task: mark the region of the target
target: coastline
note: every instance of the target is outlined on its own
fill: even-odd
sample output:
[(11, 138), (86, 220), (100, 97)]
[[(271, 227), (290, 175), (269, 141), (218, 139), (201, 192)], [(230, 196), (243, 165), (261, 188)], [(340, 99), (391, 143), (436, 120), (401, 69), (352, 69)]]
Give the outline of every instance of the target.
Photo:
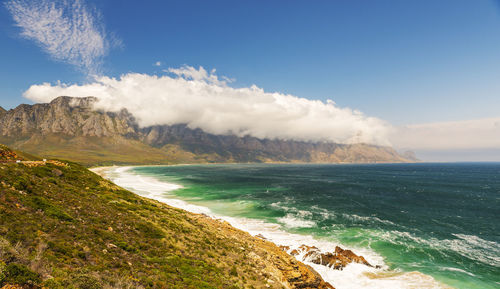
[[(312, 267), (297, 260), (274, 243), (264, 238), (260, 238), (253, 235), (232, 225), (227, 221), (207, 214), (203, 212), (194, 212), (171, 203), (167, 203), (157, 198), (148, 198), (153, 200), (172, 207), (183, 210), (189, 217), (209, 227), (220, 234), (220, 238), (232, 238), (231, 242), (245, 243), (245, 247), (239, 247), (248, 254), (252, 262), (259, 265), (256, 267), (263, 271), (264, 276), (268, 281), (267, 288), (289, 288), (322, 289), (337, 289), (323, 279), (321, 274), (316, 271)], [(88, 170), (100, 176), (105, 179), (110, 180), (107, 171), (111, 169), (116, 169), (126, 170), (131, 167), (106, 166), (102, 167), (89, 168)], [(139, 198), (145, 196), (138, 194)], [(178, 185), (170, 185), (174, 187)]]
[[(128, 166), (124, 167), (115, 166), (111, 167), (97, 167), (90, 170), (134, 192), (144, 197), (156, 200), (192, 213), (202, 214), (214, 220), (222, 220), (229, 223), (233, 227), (255, 236), (261, 236), (277, 246), (287, 247), (286, 251), (289, 253), (303, 245), (313, 248), (319, 248), (323, 252), (333, 252), (337, 244), (315, 240), (312, 236), (306, 236), (289, 233), (280, 229), (278, 225), (256, 220), (246, 220), (224, 216), (215, 215), (208, 208), (187, 203), (172, 196), (165, 196), (170, 191), (180, 187), (179, 185), (156, 181), (152, 177), (138, 176), (144, 186), (132, 188), (131, 184), (123, 183), (123, 179), (132, 180), (132, 174), (125, 174), (129, 169), (136, 166)], [(295, 256), (296, 260), (310, 266), (321, 275), (323, 279), (339, 289), (348, 288), (452, 288), (437, 281), (430, 276), (416, 271), (412, 272), (399, 272), (390, 270), (384, 263), (383, 258), (357, 248), (346, 248), (350, 249), (356, 249), (355, 252), (366, 258), (373, 267), (368, 267), (362, 264), (352, 263), (341, 270), (333, 270), (327, 266), (315, 264), (306, 258), (306, 250)], [(148, 184), (157, 188), (156, 193), (146, 192)], [(122, 179), (117, 179), (116, 173), (121, 174)]]

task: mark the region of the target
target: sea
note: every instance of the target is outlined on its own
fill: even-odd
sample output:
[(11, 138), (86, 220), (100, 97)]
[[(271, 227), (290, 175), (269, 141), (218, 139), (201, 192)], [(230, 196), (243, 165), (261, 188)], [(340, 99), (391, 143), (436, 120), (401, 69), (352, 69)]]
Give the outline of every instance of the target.
[(366, 258), (369, 263), (380, 268), (353, 263), (342, 270), (334, 270), (328, 267), (307, 262), (337, 289), (358, 288), (452, 288), (475, 289), (500, 288), (500, 163), (418, 163), (414, 164), (339, 164), (331, 165), (303, 164), (223, 164), (123, 167), (109, 167), (104, 174), (115, 183), (139, 194), (190, 211), (226, 220), (234, 226), (255, 235), (259, 234), (274, 243), (295, 248), (303, 244), (317, 247), (324, 252), (333, 252), (336, 246), (340, 246)]

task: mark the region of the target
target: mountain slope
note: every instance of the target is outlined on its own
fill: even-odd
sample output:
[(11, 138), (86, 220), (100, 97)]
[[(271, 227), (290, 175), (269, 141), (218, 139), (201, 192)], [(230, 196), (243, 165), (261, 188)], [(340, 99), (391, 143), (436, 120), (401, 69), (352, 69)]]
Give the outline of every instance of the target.
[(0, 286), (7, 284), (17, 284), (29, 288), (154, 288), (331, 288), (314, 270), (299, 262), (271, 243), (235, 229), (226, 223), (171, 207), (155, 201), (140, 197), (105, 180), (76, 163), (61, 161), (28, 161), (20, 163), (10, 162), (14, 152), (2, 146), (0, 150), (2, 156), (6, 156), (0, 163)]
[(206, 133), (199, 129), (191, 129), (184, 125), (160, 125), (142, 128), (138, 126), (133, 116), (125, 110), (116, 113), (93, 110), (94, 97), (79, 98), (65, 97), (58, 97), (50, 103), (30, 105), (23, 104), (6, 112), (0, 113), (0, 141), (18, 149), (46, 157), (68, 158), (87, 164), (148, 164), (230, 162), (312, 162), (316, 163), (369, 162), (405, 162), (410, 161), (390, 148), (364, 144), (347, 145), (331, 143), (315, 143), (295, 141), (260, 139), (251, 136), (239, 137), (232, 135), (215, 135)]

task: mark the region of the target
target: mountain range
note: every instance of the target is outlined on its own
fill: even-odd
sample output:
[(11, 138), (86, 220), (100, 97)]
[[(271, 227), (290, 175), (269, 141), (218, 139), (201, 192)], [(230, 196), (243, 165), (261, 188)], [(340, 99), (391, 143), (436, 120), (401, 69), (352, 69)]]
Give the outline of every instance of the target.
[(320, 163), (365, 163), (388, 162), (412, 162), (417, 160), (411, 153), (400, 155), (393, 148), (366, 144), (341, 144), (325, 142), (311, 142), (271, 139), (260, 139), (252, 136), (218, 135), (207, 133), (200, 129), (193, 129), (183, 124), (140, 127), (134, 116), (125, 109), (118, 112), (107, 112), (94, 109), (95, 97), (76, 97), (60, 96), (50, 102), (31, 105), (23, 104), (8, 111), (0, 107), (0, 142), (17, 149), (49, 158), (60, 158), (72, 160), (88, 165), (131, 164), (217, 163), (281, 162)]

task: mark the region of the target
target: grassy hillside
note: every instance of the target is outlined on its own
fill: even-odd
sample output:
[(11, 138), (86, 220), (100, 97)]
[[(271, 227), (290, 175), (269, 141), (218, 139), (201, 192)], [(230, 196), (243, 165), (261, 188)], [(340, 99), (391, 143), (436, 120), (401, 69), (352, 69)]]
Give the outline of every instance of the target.
[[(0, 285), (16, 284), (29, 288), (138, 288), (333, 288), (326, 283), (310, 268), (295, 260), (273, 244), (233, 228), (226, 223), (170, 207), (164, 204), (140, 197), (105, 180), (76, 163), (68, 162), (31, 162), (19, 163), (3, 161), (0, 165)], [(0, 151), (8, 151), (6, 147), (1, 147)]]
[(28, 139), (18, 140), (0, 136), (0, 142), (6, 143), (13, 147), (47, 158), (64, 158), (88, 166), (125, 165), (135, 164), (136, 165), (195, 163), (232, 162), (232, 159), (226, 159), (214, 153), (205, 153), (195, 154), (185, 150), (178, 145), (171, 144), (158, 148), (152, 147), (137, 140), (129, 139), (120, 136), (110, 137), (94, 137), (84, 136), (70, 137), (59, 134), (53, 134), (42, 136), (34, 134)]

